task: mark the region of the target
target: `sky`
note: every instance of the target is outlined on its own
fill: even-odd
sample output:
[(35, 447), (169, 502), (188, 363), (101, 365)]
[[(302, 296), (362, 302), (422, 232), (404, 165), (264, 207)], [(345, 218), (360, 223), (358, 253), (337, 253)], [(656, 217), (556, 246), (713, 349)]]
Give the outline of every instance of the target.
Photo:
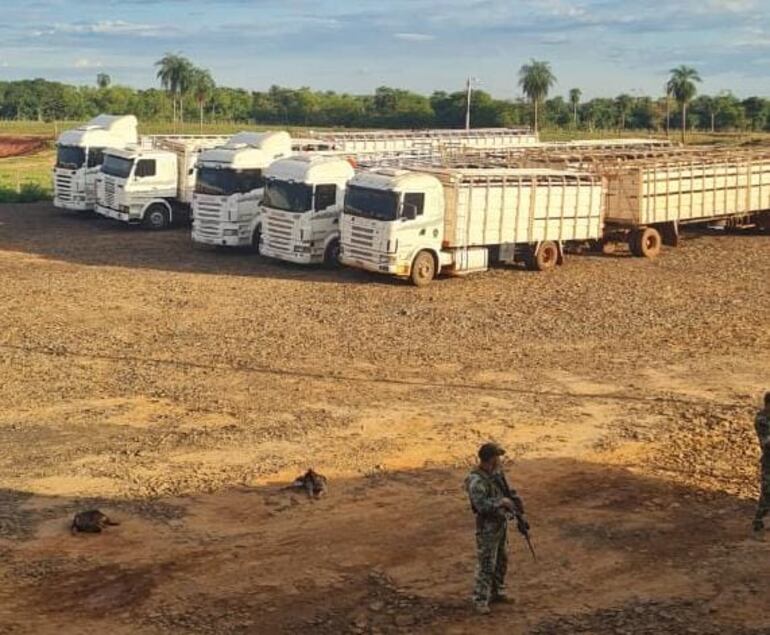
[(367, 94), (383, 84), (428, 94), (436, 90), (461, 91), (468, 76), (476, 78), (479, 87), (502, 99), (520, 96), (516, 72), (531, 58), (549, 61), (558, 81), (553, 93), (562, 94), (577, 86), (586, 97), (613, 96), (619, 93), (661, 95), (669, 69), (682, 63), (696, 67), (704, 80), (700, 92), (713, 93), (729, 89), (739, 96), (770, 96), (770, 0), (268, 0), (0, 0), (0, 81), (38, 77), (80, 84), (94, 84), (97, 72), (110, 73), (114, 82), (141, 88), (158, 85), (153, 64), (166, 52), (182, 53), (198, 65), (211, 70), (218, 84), (263, 91), (273, 84)]

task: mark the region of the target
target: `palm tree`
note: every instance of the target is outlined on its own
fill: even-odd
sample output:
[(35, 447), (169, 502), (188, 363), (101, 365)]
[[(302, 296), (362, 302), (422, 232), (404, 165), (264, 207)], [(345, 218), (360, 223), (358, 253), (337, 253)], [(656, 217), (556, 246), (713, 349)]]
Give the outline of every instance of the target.
[(188, 59), (180, 55), (176, 54), (166, 53), (166, 55), (154, 65), (158, 67), (157, 77), (160, 81), (163, 88), (168, 92), (172, 99), (173, 109), (173, 118), (175, 123), (177, 119), (177, 100), (179, 101), (180, 111), (180, 121), (183, 121), (183, 98), (189, 89), (191, 76), (194, 67)]
[(667, 85), (668, 92), (673, 96), (681, 108), (681, 126), (682, 142), (685, 143), (687, 105), (695, 97), (697, 90), (695, 83), (702, 81), (698, 73), (694, 68), (683, 65), (680, 66), (670, 71), (671, 75)]
[(96, 80), (98, 88), (102, 90), (108, 88), (111, 83), (111, 78), (109, 74), (101, 72), (97, 74), (97, 78)]
[(193, 68), (190, 79), (190, 89), (198, 104), (200, 115), (200, 129), (203, 133), (204, 106), (206, 102), (211, 96), (215, 88), (215, 83), (210, 72), (207, 69)]
[(552, 71), (548, 62), (531, 59), (529, 64), (523, 65), (519, 72), (519, 84), (526, 96), (532, 101), (534, 109), (534, 132), (538, 133), (538, 106), (547, 96), (549, 91), (557, 81)]
[(625, 130), (626, 119), (633, 105), (634, 101), (630, 95), (626, 94), (622, 94), (615, 98), (616, 105), (620, 119), (620, 131)]
[(582, 91), (578, 88), (574, 88), (569, 91), (569, 101), (573, 108), (573, 117), (574, 127), (577, 128), (578, 122), (578, 112), (577, 112), (581, 97), (582, 97)]

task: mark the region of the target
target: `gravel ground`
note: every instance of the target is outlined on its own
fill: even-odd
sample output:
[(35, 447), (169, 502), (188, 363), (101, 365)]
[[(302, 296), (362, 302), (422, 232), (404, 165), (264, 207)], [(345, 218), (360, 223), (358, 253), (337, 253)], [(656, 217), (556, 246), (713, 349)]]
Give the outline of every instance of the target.
[[(472, 564), (466, 508), (458, 484), (477, 444), (492, 437), (505, 445), (523, 473), (521, 486), (540, 511), (538, 544), (553, 554), (541, 569), (525, 571), (533, 586), (519, 589), (525, 604), (489, 623), (492, 632), (675, 632), (680, 622), (704, 632), (766, 633), (752, 585), (770, 578), (770, 570), (751, 571), (753, 548), (743, 544), (756, 486), (757, 449), (751, 421), (761, 391), (770, 385), (770, 238), (762, 234), (686, 233), (683, 246), (649, 262), (628, 256), (570, 255), (565, 266), (545, 275), (504, 267), (463, 279), (443, 278), (427, 289), (356, 271), (308, 269), (266, 261), (248, 252), (194, 248), (184, 227), (155, 234), (84, 215), (61, 214), (47, 205), (0, 206), (0, 563), (0, 601), (37, 616), (33, 632), (62, 632), (76, 615), (89, 628), (125, 632), (252, 632), (257, 618), (276, 632), (462, 632), (479, 627), (464, 605)], [(332, 478), (331, 502), (310, 507), (270, 489), (312, 465)], [(68, 541), (67, 518), (84, 505), (106, 508), (125, 522), (97, 542)], [(26, 626), (0, 611), (0, 629), (23, 633)], [(84, 569), (107, 580), (106, 587), (77, 583)], [(234, 542), (245, 545), (251, 557), (233, 558)], [(433, 524), (421, 496), (446, 523)], [(379, 550), (362, 538), (377, 535)]]

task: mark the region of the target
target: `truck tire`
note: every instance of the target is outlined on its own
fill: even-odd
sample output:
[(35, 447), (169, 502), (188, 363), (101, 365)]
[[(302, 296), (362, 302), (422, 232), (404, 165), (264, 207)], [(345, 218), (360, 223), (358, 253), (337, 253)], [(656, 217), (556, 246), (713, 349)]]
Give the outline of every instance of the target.
[(530, 269), (534, 271), (544, 271), (552, 269), (558, 264), (559, 256), (559, 250), (557, 244), (551, 241), (543, 241), (538, 247), (530, 256), (528, 264)]
[(153, 230), (159, 230), (166, 229), (170, 223), (168, 210), (161, 203), (156, 203), (149, 206), (144, 215), (143, 224), (146, 228)]
[(638, 230), (634, 230), (629, 241), (629, 246), (633, 255), (639, 257), (645, 257), (649, 259), (653, 259), (660, 254), (662, 243), (662, 239), (660, 234), (657, 229), (650, 227)]
[(412, 264), (410, 276), (411, 283), (418, 287), (424, 287), (430, 284), (436, 275), (436, 263), (432, 254), (427, 251), (420, 251), (416, 256)]
[(328, 267), (336, 267), (339, 265), (340, 249), (340, 240), (335, 237), (327, 246), (324, 253), (324, 265)]
[(251, 243), (252, 251), (257, 254), (260, 254), (261, 234), (261, 225), (258, 225), (255, 229), (253, 233)]

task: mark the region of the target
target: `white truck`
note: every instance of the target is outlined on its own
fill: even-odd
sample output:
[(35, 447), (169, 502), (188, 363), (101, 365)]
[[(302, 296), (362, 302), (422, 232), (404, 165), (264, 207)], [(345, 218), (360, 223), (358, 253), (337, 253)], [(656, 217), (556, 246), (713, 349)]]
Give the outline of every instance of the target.
[(347, 184), (356, 173), (349, 160), (340, 157), (304, 154), (277, 161), (265, 171), (265, 186), (262, 207), (262, 240), (259, 252), (265, 256), (301, 264), (334, 264), (338, 263), (340, 240), (339, 222)]
[[(484, 149), (488, 150), (527, 147), (536, 143), (538, 137), (525, 128), (501, 128), (497, 129), (448, 130), (383, 130), (348, 132), (313, 132), (308, 139), (291, 139), (292, 154), (306, 152), (341, 158), (347, 158), (361, 165), (372, 166), (395, 164), (418, 159), (432, 160), (449, 149)], [(227, 207), (214, 202), (204, 211), (202, 206), (193, 202), (193, 240), (200, 243), (239, 247), (251, 245), (258, 252), (261, 248), (260, 235), (264, 226), (253, 204), (260, 196), (259, 187), (250, 193), (238, 193), (244, 202), (240, 204), (230, 201)]]
[(223, 146), (205, 150), (198, 157), (196, 184), (192, 202), (192, 240), (197, 243), (233, 247), (251, 246), (258, 251), (261, 231), (260, 206), (264, 182), (264, 170), (274, 162), (292, 154), (292, 140), (287, 132), (256, 133), (242, 132), (235, 135)]
[(90, 211), (94, 209), (96, 201), (96, 179), (102, 164), (105, 150), (111, 148), (122, 148), (138, 142), (137, 121), (134, 115), (116, 116), (102, 114), (80, 127), (63, 132), (58, 138), (56, 144), (57, 155), (53, 175), (54, 206), (61, 209), (76, 211)]
[(226, 143), (228, 137), (214, 136), (181, 136), (159, 136), (143, 139), (141, 145), (126, 149), (110, 149), (105, 152), (105, 159), (96, 182), (96, 211), (103, 216), (129, 223), (142, 224), (149, 229), (163, 229), (180, 219), (189, 218), (189, 209), (195, 184), (198, 155), (202, 150)]
[(424, 168), (414, 170), (377, 169), (358, 173), (348, 184), (341, 222), (341, 261), (343, 265), (409, 278), (417, 286), (426, 286), (441, 272), (458, 275), (485, 270), (491, 262), (524, 262), (533, 270), (549, 269), (563, 262), (565, 243), (597, 240), (602, 234), (602, 177), (576, 171), (543, 169), (487, 168)]

